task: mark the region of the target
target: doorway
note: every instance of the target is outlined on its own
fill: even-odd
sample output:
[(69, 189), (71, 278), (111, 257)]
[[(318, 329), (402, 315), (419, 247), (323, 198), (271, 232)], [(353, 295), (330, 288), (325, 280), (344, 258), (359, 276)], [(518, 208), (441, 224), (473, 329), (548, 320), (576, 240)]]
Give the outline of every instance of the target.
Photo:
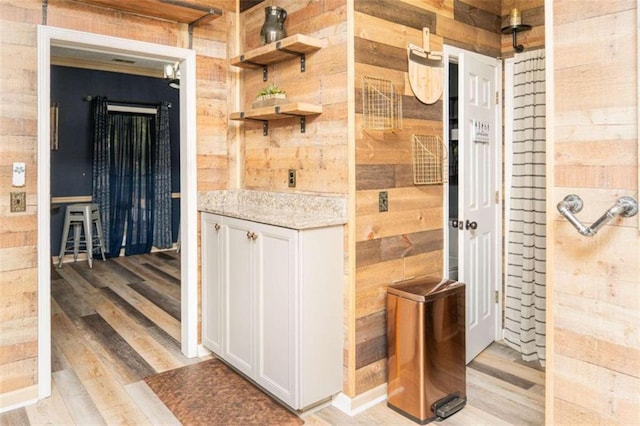
[(445, 79), (444, 112), (445, 132), (444, 137), (447, 142), (449, 155), (449, 175), (448, 184), (444, 185), (444, 231), (445, 254), (444, 269), (450, 278), (466, 283), (466, 361), (469, 362), (491, 343), (501, 338), (502, 245), (501, 220), (501, 114), (498, 95), (501, 91), (501, 65), (499, 60), (445, 45)]
[(51, 250), (49, 241), (51, 215), (50, 162), (50, 90), (51, 46), (58, 46), (81, 51), (123, 55), (163, 63), (180, 63), (181, 77), (180, 104), (180, 165), (181, 259), (181, 350), (188, 357), (197, 356), (197, 327), (198, 323), (197, 298), (197, 193), (196, 158), (195, 54), (193, 50), (173, 47), (45, 26), (38, 26), (38, 179), (37, 184), (38, 202), (38, 368), (38, 398), (45, 398), (51, 394), (51, 327), (50, 280)]

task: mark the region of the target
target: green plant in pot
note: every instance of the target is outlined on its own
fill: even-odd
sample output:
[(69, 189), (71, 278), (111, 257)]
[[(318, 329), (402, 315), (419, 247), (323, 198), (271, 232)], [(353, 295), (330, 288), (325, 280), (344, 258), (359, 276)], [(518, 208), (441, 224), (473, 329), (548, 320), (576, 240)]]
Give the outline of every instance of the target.
[(281, 104), (286, 103), (286, 92), (282, 89), (278, 87), (273, 83), (270, 83), (268, 86), (262, 89), (258, 92), (256, 97), (256, 101), (252, 103), (252, 107), (255, 108), (278, 105)]

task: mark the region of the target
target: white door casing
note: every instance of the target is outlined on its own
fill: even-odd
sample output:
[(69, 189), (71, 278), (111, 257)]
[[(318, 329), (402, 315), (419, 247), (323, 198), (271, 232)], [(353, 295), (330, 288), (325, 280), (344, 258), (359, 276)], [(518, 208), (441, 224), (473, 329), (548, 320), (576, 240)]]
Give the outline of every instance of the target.
[(197, 220), (196, 119), (195, 50), (156, 44), (48, 26), (38, 26), (37, 54), (38, 86), (38, 168), (37, 172), (38, 264), (38, 400), (51, 395), (51, 360), (50, 243), (50, 85), (51, 46), (63, 46), (67, 48), (121, 54), (171, 63), (179, 61), (181, 73), (180, 106), (180, 140), (181, 198), (180, 202), (181, 226), (181, 350), (188, 357), (196, 357), (198, 349), (198, 295)]
[(459, 221), (458, 242), (459, 280), (466, 283), (466, 361), (470, 361), (487, 346), (497, 339), (500, 319), (499, 310), (500, 306), (495, 299), (501, 288), (501, 222), (500, 218), (501, 144), (501, 121), (497, 101), (501, 86), (501, 69), (499, 60), (459, 49), (455, 49), (454, 55), (458, 57), (459, 71), (459, 108), (458, 112), (459, 142), (458, 150), (459, 172)]

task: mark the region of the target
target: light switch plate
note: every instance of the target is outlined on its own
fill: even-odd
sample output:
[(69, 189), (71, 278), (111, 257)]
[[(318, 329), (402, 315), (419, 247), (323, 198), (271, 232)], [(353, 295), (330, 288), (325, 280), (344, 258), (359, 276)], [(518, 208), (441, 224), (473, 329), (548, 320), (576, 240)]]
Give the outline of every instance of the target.
[(11, 212), (26, 212), (26, 192), (11, 192), (10, 195), (11, 198), (10, 209)]

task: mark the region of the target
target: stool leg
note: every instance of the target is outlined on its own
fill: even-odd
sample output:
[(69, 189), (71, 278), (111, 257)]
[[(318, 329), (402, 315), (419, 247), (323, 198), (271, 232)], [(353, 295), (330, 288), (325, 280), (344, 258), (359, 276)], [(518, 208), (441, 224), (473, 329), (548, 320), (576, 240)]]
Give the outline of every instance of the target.
[(81, 226), (83, 226), (79, 223), (75, 223), (73, 224), (74, 230), (74, 262), (77, 261), (81, 237)]
[(98, 237), (99, 249), (100, 247), (101, 254), (103, 261), (106, 261), (104, 245), (103, 230), (102, 232), (101, 220), (99, 214), (94, 222), (96, 226), (96, 233)]
[(61, 237), (61, 242), (59, 256), (58, 268), (62, 268), (65, 251), (68, 238), (69, 228), (70, 224), (69, 223), (69, 218), (68, 214), (65, 214), (65, 219), (63, 227), (63, 231)]
[(83, 223), (85, 233), (86, 247), (87, 254), (89, 267), (92, 268), (93, 252), (93, 239), (92, 228), (91, 211), (88, 207), (85, 212)]

